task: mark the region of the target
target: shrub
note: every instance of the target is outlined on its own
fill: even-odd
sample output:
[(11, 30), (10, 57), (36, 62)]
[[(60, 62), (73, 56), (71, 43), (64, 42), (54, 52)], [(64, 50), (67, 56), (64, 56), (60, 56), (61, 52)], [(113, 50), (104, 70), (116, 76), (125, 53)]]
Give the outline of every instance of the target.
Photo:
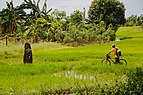
[(141, 67), (137, 67), (136, 72), (133, 72), (133, 71), (130, 73), (128, 75), (129, 79), (128, 77), (128, 82), (126, 86), (126, 93), (124, 94), (128, 95), (126, 94), (130, 94), (134, 95), (132, 94), (142, 95), (143, 93), (143, 71)]

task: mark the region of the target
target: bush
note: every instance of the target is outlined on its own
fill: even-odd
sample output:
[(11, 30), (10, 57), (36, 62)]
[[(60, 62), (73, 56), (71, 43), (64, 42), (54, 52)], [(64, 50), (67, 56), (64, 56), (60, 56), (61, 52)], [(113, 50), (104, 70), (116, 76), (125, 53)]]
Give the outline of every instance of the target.
[(141, 67), (137, 67), (137, 69), (135, 71), (131, 70), (133, 71), (129, 71), (128, 75), (127, 73), (127, 78), (128, 78), (126, 83), (117, 83), (115, 87), (113, 87), (113, 89), (117, 88), (115, 92), (115, 90), (113, 91), (108, 91), (114, 93), (115, 95), (115, 93), (119, 95), (143, 95), (143, 72)]
[(134, 95), (132, 94), (142, 95), (143, 93), (143, 71), (141, 67), (140, 67), (136, 69), (136, 72), (133, 72), (133, 71), (130, 73), (128, 75), (129, 79), (128, 77), (128, 82), (126, 86), (126, 93), (124, 94), (130, 94)]

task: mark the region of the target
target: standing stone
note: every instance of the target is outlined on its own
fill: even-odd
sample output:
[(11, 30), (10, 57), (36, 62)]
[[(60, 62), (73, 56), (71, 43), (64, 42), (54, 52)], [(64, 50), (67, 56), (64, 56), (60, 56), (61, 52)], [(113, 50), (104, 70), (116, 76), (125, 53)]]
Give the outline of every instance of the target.
[(32, 63), (33, 59), (32, 58), (32, 52), (31, 47), (29, 43), (25, 43), (24, 49), (25, 47), (24, 52), (24, 59), (23, 60), (24, 64), (27, 63)]

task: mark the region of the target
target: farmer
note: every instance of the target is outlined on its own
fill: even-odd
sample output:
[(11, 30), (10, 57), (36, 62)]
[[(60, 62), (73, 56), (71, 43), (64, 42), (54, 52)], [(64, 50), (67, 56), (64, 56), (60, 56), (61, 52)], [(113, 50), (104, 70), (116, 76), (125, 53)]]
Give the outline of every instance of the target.
[(24, 64), (27, 63), (32, 63), (32, 59), (33, 61), (32, 56), (32, 52), (31, 47), (29, 43), (25, 43), (24, 49), (25, 47), (24, 54), (24, 59), (23, 60)]
[(115, 65), (118, 61), (119, 63), (119, 56), (120, 56), (122, 55), (118, 53), (121, 53), (120, 49), (115, 46), (115, 44), (112, 44), (112, 49), (108, 52), (107, 56), (108, 55), (112, 52), (114, 53)]

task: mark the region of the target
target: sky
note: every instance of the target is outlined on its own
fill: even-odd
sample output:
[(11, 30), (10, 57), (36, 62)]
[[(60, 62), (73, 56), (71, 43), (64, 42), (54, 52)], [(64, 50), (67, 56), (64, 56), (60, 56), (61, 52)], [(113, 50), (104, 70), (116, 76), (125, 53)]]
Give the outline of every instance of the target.
[[(73, 13), (74, 10), (79, 10), (83, 11), (84, 6), (86, 8), (86, 12), (88, 12), (88, 10), (91, 4), (92, 0), (47, 0), (48, 4), (48, 9), (52, 8), (53, 10), (56, 9), (61, 10), (59, 11), (64, 11), (68, 14), (66, 15), (71, 15), (69, 14)], [(124, 4), (126, 9), (125, 16), (126, 18), (132, 15), (138, 15), (138, 16), (142, 14), (143, 14), (143, 0), (118, 0), (124, 3), (122, 4)], [(6, 7), (6, 1), (9, 2), (12, 0), (0, 0), (0, 11), (4, 8)], [(20, 4), (25, 0), (13, 0), (15, 6)], [(40, 0), (40, 3), (41, 7), (42, 7), (44, 0)]]

